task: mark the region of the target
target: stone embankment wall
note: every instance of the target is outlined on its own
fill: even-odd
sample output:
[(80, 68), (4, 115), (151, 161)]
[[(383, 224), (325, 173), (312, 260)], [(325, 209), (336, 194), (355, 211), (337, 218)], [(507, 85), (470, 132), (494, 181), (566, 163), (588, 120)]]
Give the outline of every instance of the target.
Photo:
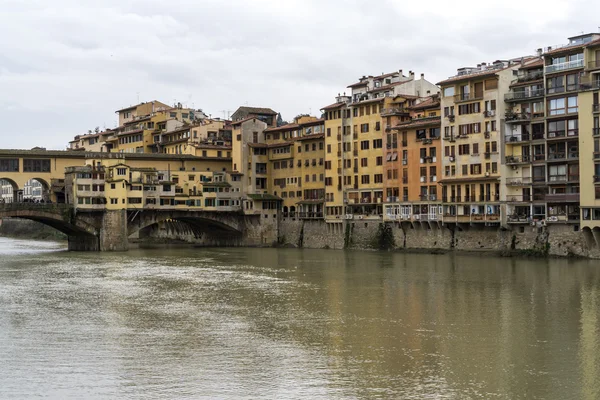
[[(474, 251), (501, 254), (522, 254), (536, 256), (577, 256), (595, 258), (600, 258), (600, 251), (596, 243), (585, 238), (583, 232), (576, 230), (573, 225), (552, 225), (544, 227), (518, 226), (508, 230), (495, 227), (475, 226), (443, 226), (437, 223), (417, 222), (396, 222), (387, 224), (391, 229), (394, 250), (433, 251)], [(288, 247), (349, 249), (379, 249), (380, 221), (348, 221), (332, 223), (313, 220), (300, 220), (288, 218), (279, 222), (279, 245)]]

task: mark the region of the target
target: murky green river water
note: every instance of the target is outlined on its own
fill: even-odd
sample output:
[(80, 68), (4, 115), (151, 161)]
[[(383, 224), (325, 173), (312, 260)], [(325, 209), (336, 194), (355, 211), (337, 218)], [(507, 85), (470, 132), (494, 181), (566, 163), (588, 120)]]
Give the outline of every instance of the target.
[(522, 399), (600, 399), (600, 261), (537, 260), (463, 256), (282, 249), (216, 249), (182, 248), (135, 250), (124, 253), (68, 253), (58, 244), (0, 238), (0, 399), (56, 398), (227, 399)]

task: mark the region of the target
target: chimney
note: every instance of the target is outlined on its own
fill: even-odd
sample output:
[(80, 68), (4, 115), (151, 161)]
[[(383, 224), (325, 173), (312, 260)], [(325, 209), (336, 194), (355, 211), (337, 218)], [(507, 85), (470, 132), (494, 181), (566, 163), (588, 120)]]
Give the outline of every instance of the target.
[(403, 71), (401, 68), (399, 71), (400, 77), (403, 77)]
[(543, 51), (542, 48), (538, 48), (536, 51), (536, 55), (539, 56), (541, 56)]
[(421, 80), (424, 80), (425, 75), (423, 74), (425, 73), (421, 73), (420, 77), (421, 75)]
[(426, 92), (429, 97), (430, 94), (430, 90), (426, 90), (428, 91)]
[(414, 79), (414, 72), (413, 71), (409, 71), (409, 77)]

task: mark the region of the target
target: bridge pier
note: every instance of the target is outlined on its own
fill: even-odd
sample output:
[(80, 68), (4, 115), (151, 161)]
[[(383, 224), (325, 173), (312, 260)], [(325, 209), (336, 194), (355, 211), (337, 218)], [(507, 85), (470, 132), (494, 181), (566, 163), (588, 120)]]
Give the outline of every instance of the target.
[(105, 210), (102, 216), (99, 238), (99, 251), (128, 251), (128, 229), (127, 210)]
[(98, 251), (100, 250), (98, 238), (92, 235), (81, 235), (77, 236), (68, 236), (68, 251)]

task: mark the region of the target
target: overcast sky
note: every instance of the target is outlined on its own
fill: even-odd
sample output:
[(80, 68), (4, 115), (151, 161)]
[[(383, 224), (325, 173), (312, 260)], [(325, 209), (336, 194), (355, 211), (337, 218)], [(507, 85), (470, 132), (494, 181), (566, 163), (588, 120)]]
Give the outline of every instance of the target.
[(233, 111), (240, 105), (271, 107), (288, 120), (301, 113), (319, 114), (320, 108), (333, 102), (335, 95), (362, 76), (401, 69), (421, 74), (434, 83), (455, 74), (457, 67), (532, 54), (536, 48), (566, 42), (566, 38), (583, 32), (598, 32), (600, 6), (596, 0), (568, 1), (420, 1), (380, 0), (376, 1), (334, 0), (174, 0), (170, 1), (138, 0), (0, 0), (0, 116), (3, 126), (0, 135), (0, 148), (30, 148), (36, 145), (62, 150), (73, 137), (97, 126), (115, 127), (115, 110), (142, 101), (159, 100), (172, 105), (175, 101), (201, 109), (215, 117), (223, 117), (223, 110)]

